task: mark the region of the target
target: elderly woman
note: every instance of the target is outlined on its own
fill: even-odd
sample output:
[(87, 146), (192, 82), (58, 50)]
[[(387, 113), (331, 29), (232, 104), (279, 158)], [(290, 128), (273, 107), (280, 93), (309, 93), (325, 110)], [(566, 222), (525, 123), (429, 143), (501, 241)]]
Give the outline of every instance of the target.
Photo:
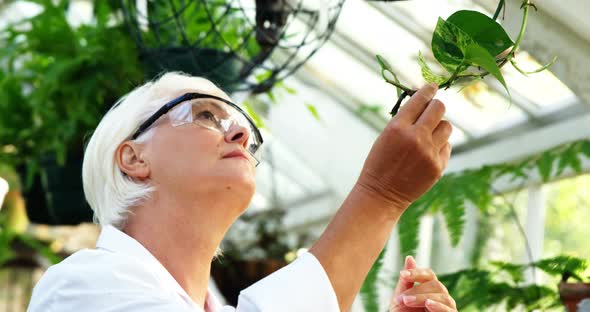
[[(451, 125), (443, 120), (444, 105), (434, 98), (437, 86), (429, 85), (419, 90), (388, 125), (376, 141), (351, 192), (325, 231), (311, 249), (289, 265), (241, 292), (237, 307), (222, 307), (208, 290), (211, 263), (227, 230), (248, 206), (255, 191), (255, 170), (263, 141), (259, 131), (239, 107), (232, 103), (229, 97), (208, 80), (176, 73), (169, 73), (134, 90), (119, 101), (103, 118), (87, 146), (83, 167), (83, 183), (86, 197), (102, 230), (95, 249), (81, 250), (48, 270), (34, 289), (29, 311), (238, 311), (242, 312), (313, 311), (348, 311), (365, 277), (404, 210), (439, 179), (449, 159)], [(417, 268), (412, 258), (408, 258), (391, 302), (390, 311), (456, 311), (455, 303), (431, 270)]]

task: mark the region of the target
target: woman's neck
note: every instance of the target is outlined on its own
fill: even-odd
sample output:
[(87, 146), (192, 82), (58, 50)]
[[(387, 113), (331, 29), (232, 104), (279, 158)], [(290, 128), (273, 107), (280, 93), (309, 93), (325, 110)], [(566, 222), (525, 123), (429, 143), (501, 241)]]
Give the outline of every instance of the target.
[[(154, 196), (151, 200), (145, 202), (141, 207), (137, 207), (130, 216), (124, 231), (138, 241), (155, 256), (198, 306), (204, 307), (210, 274), (211, 262), (226, 232), (237, 216), (231, 217), (228, 213), (231, 203), (224, 203), (220, 200), (208, 200), (201, 198), (196, 205), (194, 200), (182, 202), (176, 199), (172, 200)], [(192, 202), (191, 206), (186, 202)]]

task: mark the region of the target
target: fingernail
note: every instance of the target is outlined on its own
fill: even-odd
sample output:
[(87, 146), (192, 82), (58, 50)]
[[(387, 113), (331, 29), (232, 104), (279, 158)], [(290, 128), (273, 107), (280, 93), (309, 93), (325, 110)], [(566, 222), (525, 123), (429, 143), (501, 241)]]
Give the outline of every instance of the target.
[(398, 295), (400, 296), (397, 296), (395, 300), (398, 305), (402, 303), (403, 299), (403, 295)]
[(410, 304), (416, 301), (416, 297), (414, 296), (403, 296), (403, 300), (405, 304)]
[(400, 270), (400, 276), (404, 278), (410, 277), (411, 275), (411, 273), (410, 272), (406, 270), (402, 270), (401, 272)]
[(430, 305), (429, 306), (434, 304), (434, 303), (431, 299), (427, 299), (425, 302), (426, 305)]
[(438, 88), (438, 84), (436, 83), (431, 83), (430, 86), (432, 86), (436, 91)]

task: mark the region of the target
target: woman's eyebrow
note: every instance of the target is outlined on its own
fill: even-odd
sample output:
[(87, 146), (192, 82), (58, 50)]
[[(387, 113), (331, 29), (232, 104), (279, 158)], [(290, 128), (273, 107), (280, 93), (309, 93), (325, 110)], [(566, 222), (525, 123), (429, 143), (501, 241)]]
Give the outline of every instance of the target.
[(224, 116), (229, 115), (229, 113), (225, 107), (224, 109), (225, 104), (224, 106), (225, 103), (218, 103), (220, 102), (212, 99), (203, 99), (203, 101), (207, 104), (212, 106), (216, 109), (224, 114)]

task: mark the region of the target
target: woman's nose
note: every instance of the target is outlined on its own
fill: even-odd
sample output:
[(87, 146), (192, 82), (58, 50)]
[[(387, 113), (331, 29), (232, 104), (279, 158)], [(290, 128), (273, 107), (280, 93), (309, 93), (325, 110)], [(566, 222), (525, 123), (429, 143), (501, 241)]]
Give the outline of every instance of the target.
[(228, 143), (238, 143), (247, 148), (247, 144), (249, 137), (250, 134), (247, 128), (237, 124), (235, 124), (230, 127), (230, 129), (226, 132), (225, 137), (225, 141)]

